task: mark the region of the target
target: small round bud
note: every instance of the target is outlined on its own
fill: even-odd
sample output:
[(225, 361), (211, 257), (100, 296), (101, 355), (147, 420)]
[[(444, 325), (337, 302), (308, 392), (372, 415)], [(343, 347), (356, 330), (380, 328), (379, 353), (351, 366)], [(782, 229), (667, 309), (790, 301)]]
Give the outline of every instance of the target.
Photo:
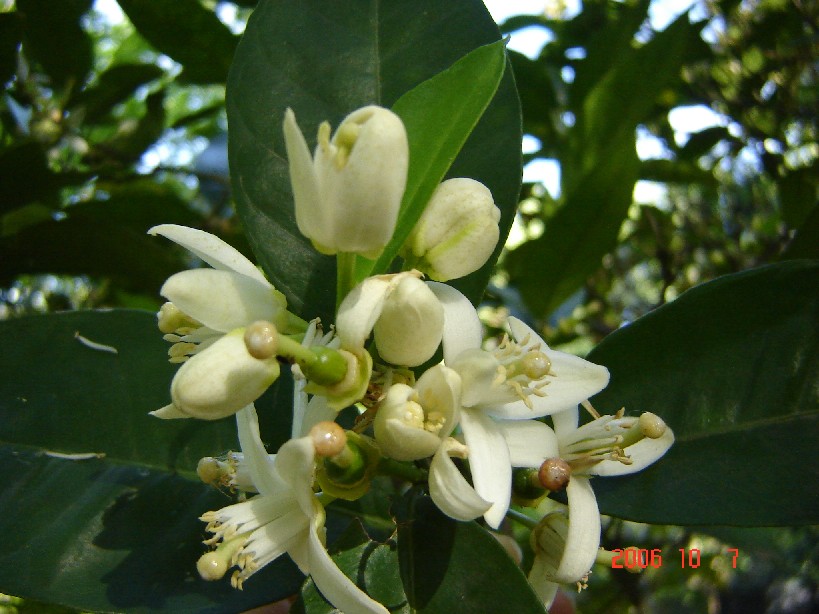
[(657, 439), (663, 436), (667, 428), (665, 422), (658, 416), (649, 412), (645, 412), (639, 416), (639, 427), (644, 436), (653, 439)]
[(309, 433), (314, 445), (317, 456), (324, 457), (332, 457), (337, 455), (343, 451), (347, 442), (346, 434), (343, 428), (335, 422), (327, 421), (322, 421), (313, 426)]
[(571, 473), (570, 465), (564, 460), (560, 458), (552, 458), (544, 461), (539, 470), (538, 477), (541, 485), (545, 488), (551, 491), (558, 491), (564, 489), (567, 485), (570, 479)]
[(551, 362), (545, 353), (538, 351), (529, 351), (521, 360), (521, 366), (524, 374), (532, 380), (539, 380), (548, 374), (551, 368)]
[(218, 551), (212, 551), (201, 556), (197, 562), (197, 569), (200, 575), (204, 580), (213, 581), (221, 579), (226, 573), (228, 568), (228, 564), (224, 556), (220, 556)]
[(244, 341), (249, 354), (255, 358), (262, 360), (271, 358), (275, 356), (278, 348), (278, 333), (275, 326), (271, 322), (259, 320), (248, 325), (244, 334)]

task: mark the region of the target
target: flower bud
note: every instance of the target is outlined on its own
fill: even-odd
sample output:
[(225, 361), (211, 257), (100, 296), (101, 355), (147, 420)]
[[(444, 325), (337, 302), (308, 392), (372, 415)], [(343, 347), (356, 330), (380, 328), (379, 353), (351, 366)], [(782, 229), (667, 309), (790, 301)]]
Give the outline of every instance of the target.
[(494, 203), (491, 192), (480, 182), (466, 178), (455, 178), (442, 182), (434, 192), (424, 212), (410, 235), (404, 248), (404, 257), (412, 260), (417, 268), (429, 275), (431, 279), (443, 282), (464, 276), (477, 270), (486, 263), (498, 243), (500, 211)]
[(195, 355), (178, 370), (171, 384), (171, 395), (174, 407), (180, 412), (194, 418), (213, 420), (232, 415), (242, 408), (256, 400), (279, 377), (279, 365), (275, 358), (264, 360), (255, 359), (248, 353), (243, 337), (244, 331), (239, 329), (224, 336), (205, 350)]
[(322, 254), (348, 252), (376, 258), (392, 236), (407, 180), (409, 152), (406, 130), (400, 118), (389, 110), (376, 106), (367, 106), (353, 112), (344, 119), (331, 139), (329, 123), (321, 124), (318, 131), (318, 144), (312, 157), (291, 109), (285, 113), (284, 130), (298, 228)]
[(443, 332), (444, 314), (440, 301), (424, 282), (413, 276), (405, 276), (386, 298), (380, 316), (374, 326), (375, 341), (380, 355), (385, 361), (393, 364), (411, 367), (421, 365), (432, 357), (440, 344)]

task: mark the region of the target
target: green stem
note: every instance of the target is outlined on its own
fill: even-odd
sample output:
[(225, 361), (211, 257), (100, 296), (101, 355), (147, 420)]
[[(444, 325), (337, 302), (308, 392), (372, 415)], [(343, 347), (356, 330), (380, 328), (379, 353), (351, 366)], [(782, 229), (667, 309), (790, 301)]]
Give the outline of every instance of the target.
[(531, 529), (535, 529), (538, 523), (538, 521), (532, 518), (525, 514), (511, 508), (507, 510), (506, 515), (509, 519), (517, 522)]
[(420, 468), (410, 463), (397, 461), (392, 459), (382, 458), (379, 463), (378, 468), (378, 474), (394, 476), (412, 482), (418, 482), (427, 479), (427, 472)]
[(355, 266), (356, 254), (340, 252), (337, 255), (337, 279), (336, 310), (338, 308), (345, 297), (351, 291), (355, 284)]

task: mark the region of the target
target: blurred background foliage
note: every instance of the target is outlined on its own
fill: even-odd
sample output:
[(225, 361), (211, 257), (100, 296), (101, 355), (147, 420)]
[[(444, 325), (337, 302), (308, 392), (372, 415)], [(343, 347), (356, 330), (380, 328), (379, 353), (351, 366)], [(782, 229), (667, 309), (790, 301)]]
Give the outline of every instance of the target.
[[(819, 257), (817, 102), (819, 4), (805, 0), (701, 0), (662, 31), (653, 31), (648, 18), (650, 0), (587, 0), (577, 12), (554, 0), (540, 14), (515, 16), (499, 25), (506, 34), (526, 28), (543, 30), (548, 41), (536, 57), (510, 52), (530, 143), (526, 161), (551, 160), (560, 167), (559, 186), (524, 183), (517, 223), (481, 311), (490, 327), (510, 312), (540, 327), (549, 343), (583, 354), (610, 332), (708, 279), (783, 259)], [(255, 1), (169, 0), (116, 0), (125, 17), (115, 21), (92, 0), (0, 0), (0, 243), (0, 319), (41, 312), (110, 307), (158, 308), (158, 289), (168, 275), (192, 264), (178, 248), (144, 234), (155, 223), (177, 223), (206, 229), (252, 257), (231, 203), (226, 151), (225, 84), (232, 54)], [(819, 542), (816, 528), (686, 530), (609, 521), (603, 544), (663, 548), (664, 566), (636, 575), (607, 570), (594, 574), (576, 602), (579, 612), (810, 612), (819, 610)], [(675, 111), (702, 105), (718, 120), (694, 133), (677, 130), (669, 119)], [(698, 569), (680, 568), (679, 548), (699, 548), (703, 561)], [(46, 611), (11, 598), (0, 604), (0, 612)], [(727, 546), (740, 549), (736, 570), (726, 556)]]

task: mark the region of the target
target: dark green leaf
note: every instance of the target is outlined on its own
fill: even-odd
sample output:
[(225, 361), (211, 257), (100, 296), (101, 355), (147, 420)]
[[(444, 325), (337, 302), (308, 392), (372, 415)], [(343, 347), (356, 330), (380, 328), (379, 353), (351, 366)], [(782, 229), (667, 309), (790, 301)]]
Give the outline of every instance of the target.
[(693, 184), (697, 183), (709, 186), (716, 186), (717, 180), (711, 172), (702, 169), (695, 164), (682, 161), (659, 159), (649, 159), (641, 161), (640, 170), (640, 179), (665, 183)]
[(817, 177), (818, 165), (789, 172), (785, 177), (778, 181), (782, 211), (782, 218), (791, 228), (799, 228), (816, 208), (819, 201), (817, 194), (819, 187)]
[(722, 126), (715, 126), (698, 132), (691, 135), (686, 143), (680, 150), (680, 157), (688, 160), (695, 161), (700, 157), (709, 152), (716, 144), (725, 139), (730, 138), (730, 134), (727, 128)]
[(640, 521), (678, 525), (717, 524), (744, 526), (765, 526), (819, 523), (819, 469), (813, 462), (819, 426), (819, 262), (793, 261), (725, 277), (692, 289), (673, 302), (610, 335), (588, 356), (589, 360), (606, 365), (611, 373), (611, 385), (593, 400), (598, 409), (609, 413), (624, 405), (631, 414), (650, 410), (663, 418), (674, 430), (677, 441), (666, 456), (641, 474), (619, 478), (600, 478), (593, 481), (603, 513)]
[[(374, 599), (385, 606), (393, 613), (411, 612), (407, 605), (407, 600), (402, 588), (399, 570), (397, 547), (393, 538), (382, 544), (371, 540), (357, 523), (353, 523), (343, 537), (331, 547), (330, 551), (333, 559), (340, 569), (349, 577), (355, 580), (356, 584)], [(300, 602), (294, 605), (293, 614), (332, 614), (338, 611), (326, 601), (316, 587), (312, 578), (308, 578), (302, 590)]]
[(8, 13), (0, 13), (0, 85), (3, 85), (11, 79), (15, 72), (17, 67), (17, 55), (22, 35), (22, 21), (18, 12), (10, 12)]
[(398, 524), (398, 554), (401, 576), (411, 612), (437, 613), (444, 614), (455, 612), (467, 614), (488, 612), (543, 613), (544, 607), (533, 592), (522, 571), (509, 557), (504, 549), (489, 533), (474, 522), (457, 522), (446, 517), (435, 506), (429, 497), (411, 491), (397, 506), (396, 517)]
[[(157, 331), (153, 313), (122, 311), (76, 312), (0, 322), (0, 341), (6, 349), (0, 356), (0, 460), (4, 468), (0, 483), (0, 506), (4, 511), (5, 542), (0, 561), (0, 591), (91, 610), (142, 612), (237, 612), (293, 594), (302, 579), (285, 559), (255, 575), (242, 592), (231, 589), (227, 581), (207, 583), (198, 578), (194, 564), (202, 552), (203, 524), (197, 519), (203, 512), (230, 504), (229, 497), (176, 474), (190, 472), (200, 456), (219, 454), (236, 446), (234, 421), (158, 421), (146, 413), (167, 403), (169, 384), (174, 368), (165, 361), (167, 346)], [(74, 334), (117, 349), (117, 354), (85, 346)]]
[(167, 276), (182, 269), (180, 259), (164, 246), (144, 233), (147, 228), (137, 230), (124, 227), (112, 221), (78, 216), (59, 221), (51, 221), (29, 226), (0, 244), (0, 279), (6, 282), (23, 273), (47, 273), (77, 275), (93, 275), (110, 277), (119, 281), (129, 288), (139, 288), (155, 295)]
[(798, 229), (795, 236), (788, 245), (782, 257), (784, 259), (789, 259), (808, 258), (819, 259), (819, 204), (815, 204), (812, 210)]
[(117, 0), (139, 33), (158, 50), (183, 65), (184, 69), (181, 78), (186, 81), (196, 83), (221, 83), (225, 82), (238, 39), (216, 16), (212, 11), (207, 9), (197, 0)]
[(98, 121), (117, 104), (122, 102), (132, 95), (137, 88), (163, 75), (164, 71), (158, 66), (151, 64), (119, 64), (113, 66), (101, 74), (96, 84), (82, 92), (70, 102), (68, 106), (77, 106), (81, 107), (86, 122)]
[[(296, 229), (281, 127), (285, 107), (292, 107), (309, 144), (314, 144), (317, 125), (326, 120), (334, 125), (355, 108), (374, 103), (390, 108), (403, 94), (447, 68), (475, 48), (499, 40), (499, 32), (481, 2), (465, 0), (442, 3), (433, 0), (376, 2), (361, 0), (342, 3), (288, 0), (279, 2), (262, 1), (250, 19), (229, 77), (227, 100), (232, 180), (238, 207), (252, 245), (271, 281), (285, 293), (294, 312), (331, 321), (335, 305), (335, 259), (318, 255)], [(520, 138), (517, 99), (511, 74), (505, 75), (497, 93), (450, 172), (479, 179), (489, 187), (504, 214), (506, 229), (511, 221), (519, 187)]]
[(101, 144), (89, 154), (88, 160), (97, 163), (112, 162), (118, 165), (131, 164), (137, 161), (147, 149), (157, 141), (164, 131), (166, 115), (164, 107), (165, 90), (163, 89), (149, 95), (146, 99), (145, 106), (145, 112), (136, 123), (123, 122), (113, 137)]
[(0, 174), (4, 178), (0, 185), (0, 212), (4, 212), (33, 201), (40, 201), (46, 204), (57, 206), (57, 191), (62, 183), (56, 174), (51, 171), (48, 165), (45, 153), (39, 144), (32, 142), (18, 144), (4, 149), (0, 153)]
[(76, 87), (82, 84), (91, 68), (93, 59), (93, 48), (91, 39), (80, 25), (80, 19), (92, 6), (93, 0), (61, 0), (57, 2), (50, 0), (17, 0), (16, 7), (25, 19), (24, 50), (27, 56), (37, 61), (58, 87), (71, 86)]

